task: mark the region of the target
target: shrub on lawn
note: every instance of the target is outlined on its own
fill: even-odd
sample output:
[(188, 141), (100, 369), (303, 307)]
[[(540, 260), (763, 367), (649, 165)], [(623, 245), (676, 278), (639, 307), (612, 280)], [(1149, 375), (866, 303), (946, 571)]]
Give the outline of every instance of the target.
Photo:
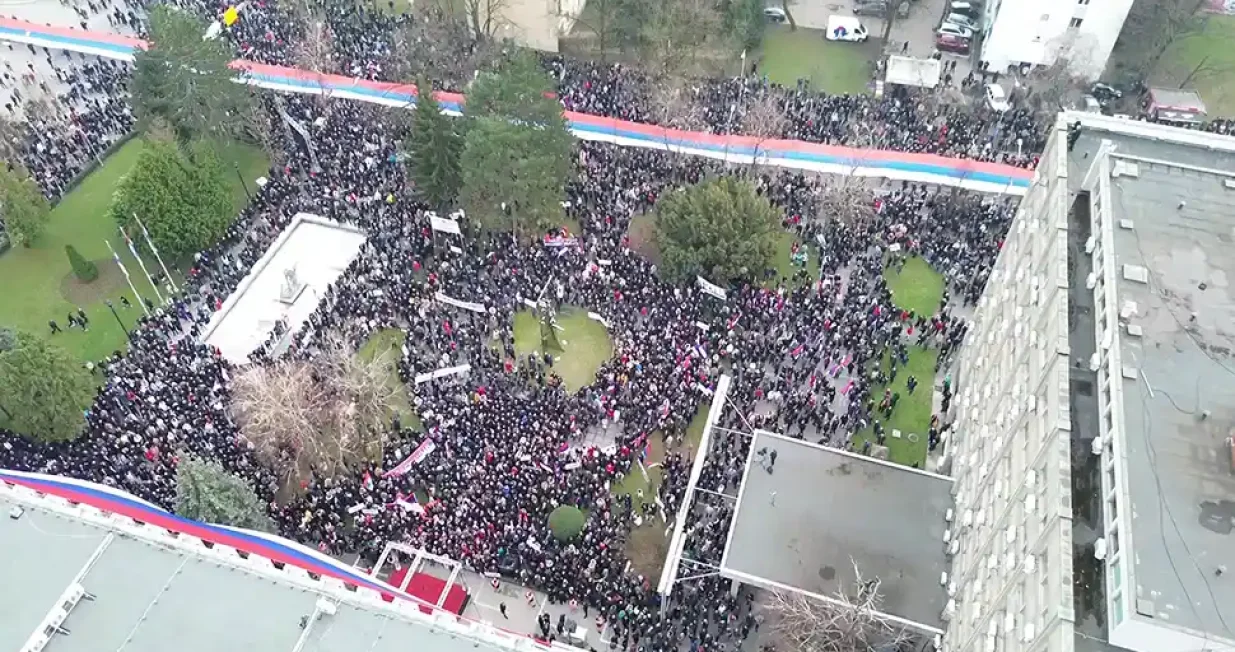
[(586, 516), (583, 511), (572, 505), (562, 505), (553, 510), (549, 517), (549, 527), (555, 539), (559, 541), (569, 541), (578, 536), (584, 528), (586, 521)]
[(66, 253), (68, 257), (71, 267), (76, 278), (83, 283), (88, 283), (92, 282), (98, 278), (98, 269), (95, 263), (86, 259), (71, 244), (65, 246)]

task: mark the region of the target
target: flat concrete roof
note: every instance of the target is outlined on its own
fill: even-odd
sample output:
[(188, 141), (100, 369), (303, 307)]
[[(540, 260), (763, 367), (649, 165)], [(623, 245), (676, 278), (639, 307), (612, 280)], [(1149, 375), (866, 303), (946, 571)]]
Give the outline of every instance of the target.
[[(1133, 602), (1137, 615), (1165, 625), (1197, 630), (1228, 639), (1235, 638), (1235, 583), (1215, 575), (1220, 564), (1235, 570), (1235, 483), (1227, 440), (1235, 431), (1235, 287), (1235, 189), (1223, 186), (1235, 173), (1235, 155), (1139, 138), (1107, 137), (1115, 143), (1111, 164), (1136, 164), (1136, 174), (1109, 178), (1112, 217), (1132, 222), (1113, 226), (1116, 311), (1136, 306), (1127, 322), (1142, 329), (1139, 337), (1123, 328), (1116, 334), (1122, 367), (1122, 435), (1126, 496), (1130, 499), (1131, 533), (1121, 532), (1118, 546), (1132, 546), (1137, 599)], [(1140, 269), (1146, 273), (1142, 280), (1130, 279)]]
[[(78, 602), (46, 648), (51, 652), (97, 652), (101, 650), (133, 652), (217, 652), (221, 650), (293, 651), (303, 633), (300, 618), (312, 615), (320, 594), (272, 577), (221, 564), (188, 551), (156, 545), (0, 495), (0, 587), (0, 650), (21, 650), (69, 586), (76, 581), (93, 597)], [(340, 602), (335, 615), (323, 617), (309, 629), (303, 649), (307, 652), (350, 650), (389, 652), (424, 649), (440, 652), (464, 652), (475, 649), (475, 642), (392, 614)], [(7, 516), (19, 503), (25, 512), (18, 520)]]
[[(947, 595), (939, 580), (947, 567), (943, 537), (946, 528), (945, 511), (953, 505), (952, 482), (950, 478), (762, 431), (756, 431), (721, 566), (721, 573), (738, 580), (775, 589), (792, 589), (827, 599), (855, 591), (855, 563), (864, 581), (879, 579), (883, 613), (923, 631), (940, 632)], [(779, 453), (771, 474), (755, 459), (757, 451), (765, 447)]]
[[(297, 215), (272, 244), (215, 314), (200, 339), (205, 343), (217, 347), (228, 360), (237, 365), (249, 364), (249, 355), (265, 342), (279, 320), (285, 320), (290, 334), (295, 334), (317, 307), (326, 290), (358, 255), (367, 238), (360, 229), (310, 214), (302, 213)], [(299, 282), (304, 284), (303, 292), (290, 304), (279, 300), (285, 283), (285, 271), (294, 269)]]

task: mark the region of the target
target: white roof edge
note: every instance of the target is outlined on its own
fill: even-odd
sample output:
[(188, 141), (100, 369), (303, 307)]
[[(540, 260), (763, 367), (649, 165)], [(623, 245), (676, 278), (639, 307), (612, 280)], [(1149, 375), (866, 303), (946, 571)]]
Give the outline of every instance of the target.
[[(404, 598), (388, 602), (382, 599), (382, 593), (364, 586), (349, 591), (342, 580), (324, 576), (314, 579), (306, 569), (286, 564), (279, 569), (271, 559), (247, 552), (242, 556), (239, 550), (223, 544), (206, 545), (201, 538), (172, 532), (162, 526), (146, 525), (128, 517), (18, 484), (6, 482), (0, 477), (0, 497), (19, 504), (115, 533), (156, 548), (169, 549), (271, 580), (291, 588), (309, 591), (335, 600), (341, 604), (399, 619), (409, 623), (445, 631), (450, 635), (463, 637), (476, 643), (512, 650), (532, 649), (571, 650), (576, 649), (557, 642), (547, 645), (526, 636), (506, 631), (482, 621), (472, 620), (444, 611), (391, 587), (390, 592)], [(432, 609), (432, 613), (423, 613), (422, 608)]]

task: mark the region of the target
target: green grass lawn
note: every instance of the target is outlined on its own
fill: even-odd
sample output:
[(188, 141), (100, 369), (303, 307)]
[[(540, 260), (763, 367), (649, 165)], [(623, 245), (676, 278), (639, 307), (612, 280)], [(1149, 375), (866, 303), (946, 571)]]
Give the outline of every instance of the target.
[(877, 48), (869, 42), (864, 44), (826, 41), (823, 31), (799, 27), (795, 32), (785, 25), (769, 26), (763, 42), (762, 55), (759, 71), (773, 82), (792, 88), (796, 86), (798, 78), (808, 80), (811, 88), (835, 94), (854, 94), (866, 92), (870, 74), (870, 62)]
[[(613, 349), (607, 330), (602, 324), (589, 318), (586, 310), (573, 307), (565, 307), (557, 314), (557, 323), (563, 329), (556, 332), (562, 348), (561, 353), (555, 353), (554, 372), (561, 377), (567, 390), (573, 392), (593, 382), (596, 372), (602, 363), (612, 357)], [(529, 310), (522, 310), (515, 315), (514, 333), (516, 354), (523, 360), (528, 354), (542, 354), (540, 324), (536, 316)]]
[[(877, 406), (888, 386), (901, 397), (890, 419), (884, 419), (881, 413), (875, 413), (875, 420), (883, 424), (891, 461), (907, 465), (917, 464), (922, 468), (927, 452), (927, 435), (933, 408), (932, 404), (937, 350), (910, 345), (908, 364), (899, 367), (897, 376), (891, 385), (879, 385), (872, 388), (871, 395)], [(920, 314), (933, 315), (937, 309), (943, 292), (944, 279), (920, 257), (909, 258), (899, 275), (894, 268), (884, 269), (884, 275), (893, 295), (893, 303), (899, 308)], [(855, 448), (860, 450), (863, 443), (873, 430), (869, 428), (854, 437)], [(911, 375), (919, 382), (915, 394), (909, 394), (906, 383)], [(886, 374), (891, 358), (886, 352), (881, 362), (881, 368)], [(893, 437), (893, 430), (901, 431), (901, 438)]]
[(407, 389), (398, 377), (397, 362), (401, 354), (401, 348), (406, 340), (406, 332), (398, 328), (388, 328), (374, 331), (356, 353), (362, 360), (371, 360), (382, 351), (389, 351), (390, 371), (389, 385), (399, 387), (392, 416), (397, 415), (402, 425), (417, 430), (423, 430), (421, 422), (409, 399)]
[(916, 256), (907, 260), (899, 274), (894, 267), (884, 269), (884, 277), (892, 293), (893, 303), (899, 308), (912, 311), (918, 315), (933, 315), (937, 312), (944, 288), (944, 281), (942, 276), (930, 267), (928, 263), (920, 257)]
[[(48, 320), (55, 320), (66, 332), (52, 336), (51, 340), (87, 361), (97, 360), (125, 346), (125, 334), (103, 302), (111, 299), (124, 326), (129, 329), (143, 313), (118, 267), (113, 263), (105, 241), (110, 241), (128, 270), (139, 293), (157, 301), (152, 289), (118, 234), (116, 224), (108, 214), (111, 198), (119, 179), (135, 166), (142, 147), (141, 139), (135, 138), (118, 149), (59, 203), (51, 213), (46, 234), (30, 248), (15, 247), (0, 256), (0, 277), (4, 286), (0, 296), (0, 323), (42, 334), (49, 333)], [(263, 155), (254, 148), (235, 146), (223, 149), (224, 162), (236, 161), (248, 183), (266, 173), (268, 165)], [(97, 263), (100, 275), (93, 283), (82, 285), (73, 278), (64, 248), (70, 243), (85, 257)], [(84, 309), (90, 321), (89, 332), (67, 328), (67, 314), (78, 307)], [(243, 188), (233, 174), (232, 178), (237, 210), (247, 201)], [(129, 309), (121, 308), (119, 298), (125, 295), (134, 305)], [(147, 267), (154, 274), (159, 264), (148, 256)]]
[(818, 282), (820, 275), (818, 249), (806, 243), (801, 243), (792, 232), (785, 231), (778, 241), (774, 260), (777, 276), (773, 279), (777, 281), (791, 279), (802, 267), (794, 263), (791, 257), (795, 243), (805, 246), (808, 254), (805, 267), (812, 282)]
[(1152, 84), (1170, 88), (1177, 88), (1186, 81), (1201, 62), (1205, 62), (1195, 76), (1183, 86), (1195, 90), (1199, 93), (1206, 104), (1209, 118), (1226, 118), (1235, 117), (1235, 45), (1235, 16), (1213, 14), (1207, 18), (1202, 31), (1177, 38), (1159, 62), (1157, 68), (1150, 77)]
[[(922, 468), (927, 452), (927, 435), (932, 414), (933, 385), (935, 374), (934, 366), (938, 355), (938, 350), (914, 346), (909, 346), (909, 363), (899, 368), (895, 381), (890, 385), (880, 385), (873, 387), (871, 394), (877, 405), (882, 399), (885, 388), (890, 387), (894, 393), (900, 393), (900, 399), (890, 419), (884, 419), (881, 413), (876, 412), (875, 419), (883, 424), (891, 461), (906, 465), (918, 464)], [(872, 429), (868, 428), (854, 437), (855, 449), (859, 450)], [(909, 394), (906, 384), (911, 375), (917, 378), (918, 384), (914, 394)], [(886, 355), (881, 363), (881, 370), (888, 371), (890, 357)], [(893, 438), (893, 430), (901, 431), (901, 438)]]

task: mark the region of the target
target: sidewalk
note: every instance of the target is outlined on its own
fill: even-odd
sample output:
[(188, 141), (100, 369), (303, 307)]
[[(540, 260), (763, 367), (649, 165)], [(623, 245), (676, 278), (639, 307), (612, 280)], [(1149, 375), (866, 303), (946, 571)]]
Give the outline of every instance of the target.
[[(471, 597), (462, 615), (468, 618), (483, 621), (501, 629), (522, 634), (539, 635), (537, 620), (541, 614), (549, 614), (555, 637), (559, 615), (565, 614), (567, 622), (576, 621), (581, 631), (575, 638), (565, 634), (557, 639), (563, 643), (598, 649), (608, 649), (608, 629), (598, 633), (595, 627), (596, 610), (590, 610), (587, 618), (583, 617), (583, 607), (573, 610), (567, 605), (549, 604), (546, 594), (502, 580), (497, 591), (492, 587), (490, 579), (470, 571), (461, 571), (456, 581), (467, 589)], [(506, 604), (506, 617), (501, 614), (501, 604)]]

